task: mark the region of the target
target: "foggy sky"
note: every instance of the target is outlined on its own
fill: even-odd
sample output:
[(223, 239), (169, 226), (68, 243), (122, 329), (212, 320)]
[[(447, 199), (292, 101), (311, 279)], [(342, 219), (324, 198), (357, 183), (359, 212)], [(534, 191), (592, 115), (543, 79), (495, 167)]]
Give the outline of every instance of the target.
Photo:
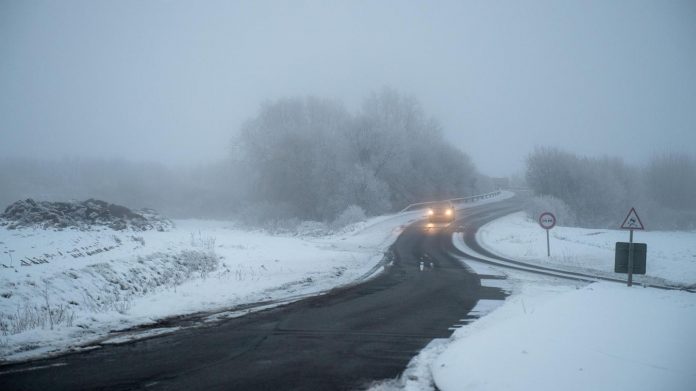
[(580, 154), (619, 156), (636, 165), (653, 154), (671, 150), (692, 153), (696, 150), (696, 1), (527, 1), (435, 2), (375, 1), (364, 2), (108, 1), (0, 1), (0, 156), (56, 157), (73, 156), (119, 157), (176, 164), (202, 163), (226, 156), (231, 136), (245, 120), (255, 115), (262, 101), (307, 94), (342, 100), (350, 110), (357, 110), (366, 95), (387, 85), (421, 100), (425, 111), (440, 120), (449, 140), (469, 154), (482, 173), (505, 176), (521, 168), (524, 157), (537, 145), (557, 146)]

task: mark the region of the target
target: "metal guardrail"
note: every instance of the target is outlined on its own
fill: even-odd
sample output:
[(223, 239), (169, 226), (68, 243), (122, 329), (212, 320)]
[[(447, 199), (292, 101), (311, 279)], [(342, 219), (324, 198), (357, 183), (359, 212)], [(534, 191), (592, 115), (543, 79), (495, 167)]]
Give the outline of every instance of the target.
[(496, 196), (501, 194), (501, 190), (492, 192), (473, 196), (466, 197), (435, 201), (424, 202), (411, 204), (404, 208), (398, 213), (403, 213), (412, 209), (414, 209), (444, 202), (459, 203), (466, 203), (478, 201), (478, 200), (492, 198)]

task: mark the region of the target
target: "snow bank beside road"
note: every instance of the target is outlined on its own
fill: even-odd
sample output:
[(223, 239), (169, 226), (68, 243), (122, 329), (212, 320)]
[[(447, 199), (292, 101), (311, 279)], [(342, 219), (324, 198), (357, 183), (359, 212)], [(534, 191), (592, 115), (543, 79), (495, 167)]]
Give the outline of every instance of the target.
[[(152, 231), (137, 232), (104, 228), (97, 230), (46, 230), (29, 228), (7, 229), (0, 226), (0, 361), (26, 359), (102, 340), (113, 330), (123, 330), (147, 324), (157, 327), (160, 319), (172, 316), (202, 312), (214, 312), (210, 319), (242, 315), (234, 308), (256, 303), (267, 307), (268, 301), (287, 302), (362, 280), (379, 272), (384, 254), (407, 224), (424, 217), (424, 210), (376, 217), (353, 225), (338, 233), (321, 236), (286, 236), (239, 229), (229, 222), (188, 220), (176, 221), (175, 227), (166, 232)], [(117, 335), (108, 341), (122, 341), (141, 337), (129, 331)], [(511, 196), (506, 192), (497, 197), (467, 204), (472, 207)]]
[[(489, 267), (505, 272), (514, 287), (513, 294), (494, 312), (455, 332), (450, 342), (430, 365), (433, 381), (442, 390), (644, 390), (692, 390), (695, 383), (696, 341), (692, 334), (696, 326), (696, 293), (638, 287), (629, 288), (620, 283), (602, 282), (586, 285), (493, 266)], [(486, 224), (477, 234), (478, 241), (491, 252), (507, 258), (560, 269), (621, 277), (613, 272), (615, 241), (626, 241), (628, 233), (620, 230), (603, 230), (557, 227), (551, 231), (551, 258), (546, 257), (545, 232), (522, 213), (516, 213)], [(660, 279), (692, 287), (696, 281), (696, 232), (635, 232), (635, 241), (648, 243), (648, 280)]]
[(169, 316), (206, 311), (216, 311), (259, 301), (282, 300), (302, 295), (315, 294), (356, 281), (375, 271), (385, 252), (401, 231), (402, 227), (420, 217), (420, 211), (399, 215), (377, 217), (355, 225), (353, 229), (339, 234), (317, 237), (280, 236), (241, 230), (226, 222), (186, 220), (176, 222), (176, 227), (166, 232), (151, 231), (137, 232), (106, 229), (86, 231), (70, 229), (59, 231), (27, 228), (9, 229), (0, 226), (0, 341), (0, 360), (30, 358), (102, 338), (110, 332), (144, 324), (150, 324)]
[(693, 369), (696, 358), (696, 338), (692, 338), (696, 325), (696, 295), (684, 292), (635, 287), (629, 288), (618, 284), (601, 282), (579, 289), (559, 286), (527, 285), (495, 312), (456, 332), (453, 341), (431, 366), (435, 382), (440, 390), (626, 390), (691, 390), (696, 382), (696, 374)]
[[(623, 278), (625, 274), (614, 274), (614, 248), (617, 241), (628, 241), (628, 232), (621, 230), (591, 229), (564, 227), (557, 226), (550, 231), (551, 249), (551, 257), (546, 257), (546, 239), (544, 230), (539, 227), (537, 223), (527, 218), (523, 211), (496, 220), (482, 227), (477, 234), (477, 241), (490, 251), (504, 257), (545, 266), (550, 266), (574, 271), (593, 272), (608, 276)], [(684, 286), (696, 286), (696, 232), (635, 231), (633, 241), (647, 243), (647, 273), (645, 277), (638, 275), (633, 276), (638, 284), (643, 278), (660, 279)]]

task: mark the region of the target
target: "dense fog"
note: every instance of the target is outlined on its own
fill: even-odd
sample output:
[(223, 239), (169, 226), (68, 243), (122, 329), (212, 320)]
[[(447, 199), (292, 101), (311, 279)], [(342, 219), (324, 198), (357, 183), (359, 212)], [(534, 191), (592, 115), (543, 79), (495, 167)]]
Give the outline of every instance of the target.
[[(52, 159), (0, 158), (0, 203), (3, 207), (19, 199), (62, 200), (97, 198), (137, 208), (154, 208), (172, 217), (231, 219), (253, 226), (275, 229), (292, 227), (307, 219), (339, 226), (373, 215), (397, 211), (411, 203), (460, 197), (495, 190), (501, 182), (478, 172), (468, 155), (448, 143), (437, 120), (424, 111), (417, 99), (390, 88), (384, 88), (367, 95), (359, 110), (349, 111), (341, 101), (309, 96), (266, 101), (242, 126), (220, 142), (227, 145), (228, 157), (207, 164), (170, 166), (157, 162), (137, 162), (121, 159), (77, 158)], [(696, 229), (696, 158), (693, 154), (675, 153), (655, 154), (642, 165), (630, 165), (618, 157), (597, 157), (585, 156), (553, 147), (538, 147), (527, 156), (525, 169), (521, 177), (512, 176), (508, 182), (515, 187), (529, 187), (534, 197), (527, 203), (527, 212), (533, 217), (544, 211), (553, 211), (563, 225), (590, 227), (615, 227), (630, 207), (636, 207), (651, 229)]]
[(610, 2), (598, 0), (561, 3), (545, 0), (403, 2), (399, 1), (182, 1), (0, 0), (0, 208), (21, 198), (56, 200), (98, 198), (132, 207), (153, 207), (172, 217), (233, 218), (256, 226), (310, 220), (336, 224), (399, 209), (410, 203), (485, 192), (505, 183), (505, 176), (518, 186), (531, 186), (538, 194), (537, 205), (554, 205), (572, 225), (607, 226), (629, 205), (639, 205), (653, 226), (686, 227), (693, 226), (693, 174), (696, 120), (696, 4), (690, 0)]
[(25, 158), (0, 158), (0, 202), (4, 207), (18, 199), (31, 198), (50, 201), (84, 200), (90, 198), (100, 199), (134, 208), (153, 208), (174, 217), (211, 217), (228, 218), (237, 207), (236, 202), (240, 197), (238, 192), (246, 189), (239, 183), (233, 183), (232, 178), (240, 178), (235, 174), (235, 168), (226, 161), (197, 167), (172, 168), (159, 163), (133, 162), (121, 159), (73, 158), (50, 160), (40, 160)]
[(255, 114), (261, 101), (309, 95), (343, 101), (352, 113), (358, 110), (366, 93), (386, 85), (418, 98), (425, 111), (439, 120), (447, 142), (466, 152), (484, 174), (503, 177), (523, 167), (525, 155), (537, 145), (552, 145), (590, 156), (615, 155), (636, 166), (653, 154), (668, 151), (690, 152), (696, 144), (696, 7), (693, 0), (580, 1), (518, 0), (484, 1), (467, 0), (417, 1), (186, 1), (0, 0), (0, 156), (52, 159), (68, 156), (154, 161), (169, 165), (206, 164), (229, 156), (227, 137)]
[(368, 96), (359, 112), (351, 113), (340, 102), (313, 97), (289, 98), (266, 102), (255, 115), (227, 139), (219, 142), (229, 144), (229, 157), (219, 162), (193, 168), (171, 168), (158, 163), (136, 163), (124, 160), (80, 159), (46, 160), (0, 159), (0, 202), (6, 205), (18, 199), (31, 197), (43, 200), (56, 200), (98, 198), (134, 207), (151, 207), (176, 217), (199, 217), (232, 218), (259, 225), (280, 220), (311, 220), (331, 222), (348, 209), (353, 215), (364, 216), (396, 211), (414, 202), (459, 197), (493, 190), (490, 179), (478, 173), (467, 155), (447, 142), (437, 121), (426, 114), (415, 98), (405, 96), (392, 89), (385, 88)]

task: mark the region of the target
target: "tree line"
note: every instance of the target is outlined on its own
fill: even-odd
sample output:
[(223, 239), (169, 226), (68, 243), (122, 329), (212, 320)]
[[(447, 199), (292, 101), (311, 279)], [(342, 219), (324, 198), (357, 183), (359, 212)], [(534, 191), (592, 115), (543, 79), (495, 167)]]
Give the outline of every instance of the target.
[(526, 182), (537, 196), (531, 208), (535, 214), (538, 209), (549, 208), (558, 211), (565, 224), (587, 227), (607, 227), (616, 228), (631, 207), (636, 207), (644, 221), (652, 229), (696, 229), (696, 159), (691, 155), (672, 153), (653, 156), (644, 167), (633, 167), (616, 158), (607, 157), (593, 158), (581, 156), (554, 148), (540, 147), (529, 155), (526, 162)]
[(139, 163), (118, 159), (75, 158), (58, 160), (0, 159), (0, 203), (7, 205), (19, 199), (31, 197), (43, 200), (56, 200), (98, 198), (135, 208), (146, 207), (154, 208), (174, 217), (236, 218), (254, 224), (280, 220), (350, 221), (362, 216), (396, 211), (410, 203), (464, 196), (491, 190), (490, 180), (478, 173), (468, 156), (447, 142), (437, 121), (427, 115), (415, 99), (386, 88), (367, 96), (358, 112), (350, 113), (340, 102), (313, 97), (279, 99), (262, 104), (258, 113), (233, 132), (229, 158), (196, 167), (168, 167), (159, 163)]

